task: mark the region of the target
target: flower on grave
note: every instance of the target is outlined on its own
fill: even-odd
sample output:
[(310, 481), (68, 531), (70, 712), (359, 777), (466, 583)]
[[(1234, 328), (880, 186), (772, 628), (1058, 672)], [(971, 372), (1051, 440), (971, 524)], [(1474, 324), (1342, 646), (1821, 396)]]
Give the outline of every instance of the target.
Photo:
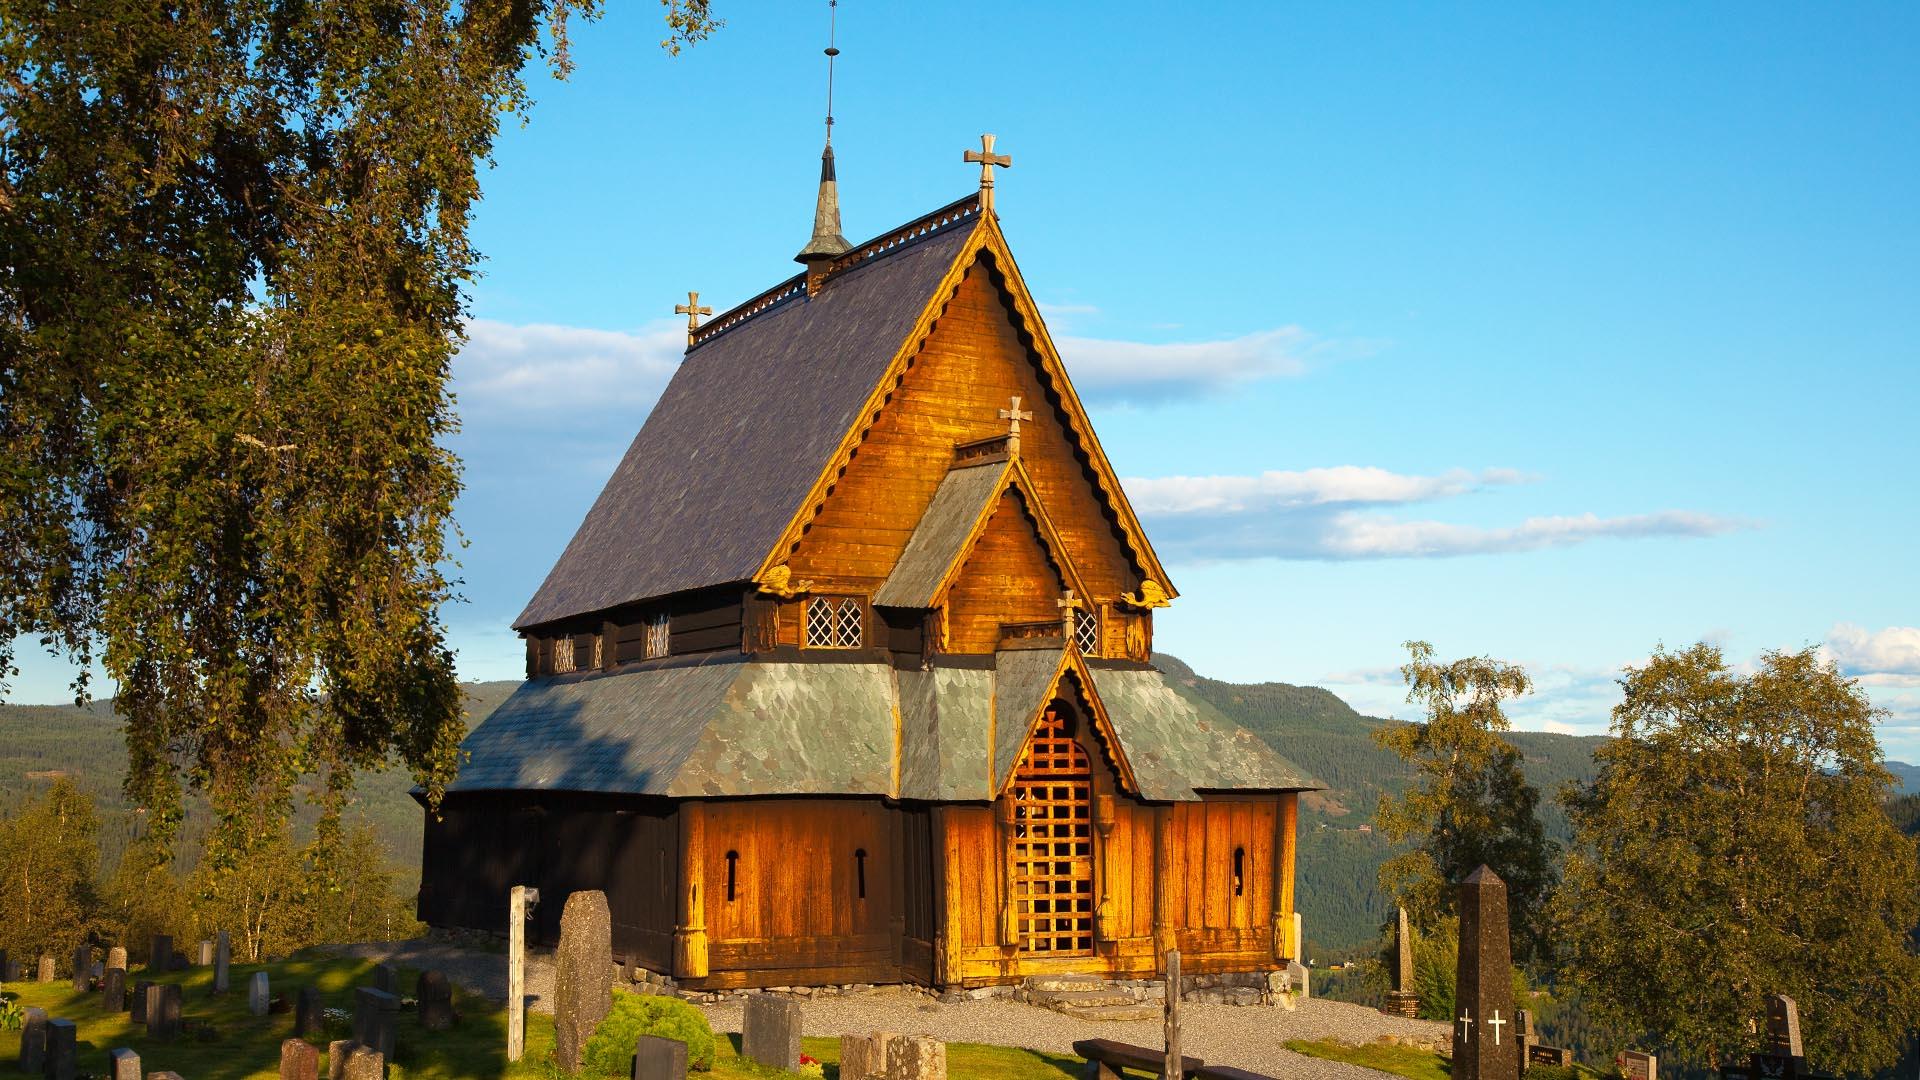
[(824, 1064), (816, 1058), (803, 1053), (800, 1057), (800, 1075), (811, 1077), (824, 1077)]

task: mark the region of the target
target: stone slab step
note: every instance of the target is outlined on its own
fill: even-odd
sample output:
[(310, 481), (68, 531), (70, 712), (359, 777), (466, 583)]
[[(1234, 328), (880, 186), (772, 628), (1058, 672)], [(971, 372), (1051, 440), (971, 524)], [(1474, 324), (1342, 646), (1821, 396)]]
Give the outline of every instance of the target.
[(1077, 974), (1030, 976), (1025, 981), (1025, 988), (1032, 993), (1047, 992), (1051, 993), (1102, 990), (1106, 988), (1106, 981), (1097, 976)]
[(1131, 995), (1121, 990), (1101, 988), (1069, 991), (1044, 991), (1034, 993), (1031, 998), (1033, 1003), (1051, 1008), (1063, 1006), (1079, 1007), (1130, 1006), (1140, 1003)]
[(1163, 1009), (1158, 1005), (1134, 1003), (1129, 1005), (1075, 1006), (1054, 1007), (1054, 1011), (1075, 1018), (1094, 1021), (1132, 1021), (1161, 1019), (1163, 1015)]

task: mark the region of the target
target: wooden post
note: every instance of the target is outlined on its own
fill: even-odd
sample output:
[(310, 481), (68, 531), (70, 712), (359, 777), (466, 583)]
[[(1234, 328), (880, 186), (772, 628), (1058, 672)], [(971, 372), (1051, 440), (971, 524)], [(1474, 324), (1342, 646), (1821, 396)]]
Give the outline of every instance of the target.
[(1173, 872), (1172, 827), (1172, 806), (1161, 805), (1153, 808), (1154, 820), (1154, 940), (1156, 952), (1163, 954), (1175, 948), (1176, 938), (1171, 890), (1175, 887)]
[(1098, 840), (1095, 852), (1098, 883), (1095, 928), (1096, 940), (1105, 943), (1114, 941), (1117, 936), (1111, 887), (1112, 871), (1110, 857), (1112, 832), (1116, 824), (1116, 798), (1111, 792), (1095, 795), (1094, 822)]
[(931, 809), (930, 818), (934, 889), (933, 964), (934, 984), (943, 988), (955, 985), (960, 981), (957, 975), (958, 965), (953, 955), (960, 947), (958, 906), (962, 892), (954, 876), (957, 870), (949, 850), (951, 822), (949, 808), (937, 805)]
[(522, 1059), (525, 1047), (525, 951), (526, 925), (529, 919), (532, 905), (538, 902), (539, 890), (517, 885), (510, 889), (509, 914), (507, 1060), (514, 1063)]
[(1300, 943), (1294, 939), (1294, 892), (1298, 794), (1294, 792), (1281, 793), (1276, 816), (1272, 928), (1272, 940), (1275, 959), (1285, 961), (1298, 958)]
[(704, 870), (705, 866), (704, 803), (690, 799), (679, 806), (680, 849), (678, 921), (675, 936), (674, 974), (677, 978), (690, 979), (705, 978), (709, 973), (708, 943), (704, 919)]
[(1165, 1052), (1161, 1080), (1183, 1080), (1182, 1056), (1180, 1037), (1180, 1002), (1182, 994), (1182, 983), (1180, 953), (1176, 949), (1165, 952), (1166, 978), (1163, 1007)]
[(1015, 825), (1013, 795), (1005, 794), (995, 803), (994, 810), (998, 828), (996, 832), (1002, 868), (1003, 898), (999, 923), (999, 944), (1003, 946), (1015, 946), (1019, 944), (1016, 904), (1016, 861), (1012, 851)]

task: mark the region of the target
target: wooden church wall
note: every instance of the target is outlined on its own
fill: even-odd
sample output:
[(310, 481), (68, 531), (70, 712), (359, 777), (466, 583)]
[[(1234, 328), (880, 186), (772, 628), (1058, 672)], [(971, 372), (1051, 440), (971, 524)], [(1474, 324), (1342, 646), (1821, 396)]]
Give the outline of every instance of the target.
[(1098, 501), (1089, 472), (1076, 459), (1064, 425), (1049, 403), (989, 270), (978, 262), (968, 273), (927, 340), (788, 561), (796, 578), (871, 593), (889, 574), (951, 462), (953, 445), (1006, 433), (1007, 423), (996, 415), (1015, 394), (1037, 419), (1022, 425), (1022, 460), (1088, 588), (1097, 596), (1114, 597), (1139, 585), (1123, 546)]
[(1067, 585), (1052, 563), (1016, 492), (1008, 492), (990, 519), (949, 593), (946, 650), (958, 653), (991, 653), (998, 647), (1002, 623), (1058, 621), (1062, 618), (1057, 602)]

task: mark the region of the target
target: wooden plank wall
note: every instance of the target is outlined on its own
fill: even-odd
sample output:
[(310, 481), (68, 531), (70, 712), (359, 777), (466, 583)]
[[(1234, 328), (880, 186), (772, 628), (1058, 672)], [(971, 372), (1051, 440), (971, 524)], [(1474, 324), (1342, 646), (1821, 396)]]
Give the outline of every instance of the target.
[(984, 530), (949, 594), (947, 651), (958, 653), (992, 653), (998, 646), (1002, 623), (1036, 622), (1062, 618), (1056, 603), (1066, 589), (1065, 579), (1052, 564), (1039, 535), (1025, 513), (1018, 493), (1008, 491)]

